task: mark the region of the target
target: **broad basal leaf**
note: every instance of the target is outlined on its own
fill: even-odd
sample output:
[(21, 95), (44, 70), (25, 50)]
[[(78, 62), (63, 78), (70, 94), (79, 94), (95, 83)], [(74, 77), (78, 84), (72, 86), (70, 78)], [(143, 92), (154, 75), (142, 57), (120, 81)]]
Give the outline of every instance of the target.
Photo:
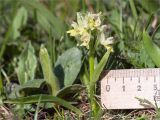
[(19, 58), (18, 67), (16, 69), (17, 74), (19, 82), (21, 85), (25, 83), (29, 80), (33, 80), (35, 75), (35, 71), (37, 66), (37, 60), (36, 58), (34, 49), (32, 45), (31, 46), (31, 42), (30, 41), (24, 50), (21, 54)]
[(72, 85), (76, 78), (80, 70), (82, 63), (81, 61), (82, 55), (81, 51), (77, 48), (72, 48), (66, 51), (60, 56), (55, 64), (55, 73), (56, 75), (59, 79), (61, 83), (61, 87), (66, 86), (64, 87), (71, 85)]

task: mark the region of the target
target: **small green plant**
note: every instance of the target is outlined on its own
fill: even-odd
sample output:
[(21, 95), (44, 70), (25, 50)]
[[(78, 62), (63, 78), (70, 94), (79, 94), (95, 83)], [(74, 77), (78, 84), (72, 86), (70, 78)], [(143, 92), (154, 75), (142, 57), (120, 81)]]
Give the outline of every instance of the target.
[[(77, 15), (77, 22), (73, 22), (71, 26), (72, 26), (72, 29), (66, 32), (70, 34), (70, 36), (71, 36), (75, 37), (78, 43), (77, 45), (80, 46), (84, 46), (88, 51), (89, 61), (89, 65), (90, 66), (86, 67), (84, 71), (85, 71), (81, 76), (82, 81), (86, 87), (87, 89), (90, 105), (92, 112), (92, 116), (94, 116), (95, 117), (100, 108), (94, 96), (96, 92), (96, 83), (107, 61), (110, 54), (113, 50), (112, 45), (114, 42), (114, 38), (112, 37), (106, 38), (106, 32), (107, 27), (106, 25), (102, 25), (101, 17), (101, 13), (95, 14), (93, 14), (89, 12), (85, 14), (78, 12)], [(104, 55), (100, 61), (97, 65), (95, 64), (96, 50), (99, 45), (103, 45), (107, 50), (107, 51)], [(87, 68), (89, 67), (89, 71)]]
[[(42, 45), (40, 49), (39, 55), (43, 73), (44, 79), (35, 79), (34, 77), (37, 60), (33, 58), (35, 58), (34, 49), (31, 44), (30, 42), (27, 47), (28, 48), (24, 50), (20, 56), (20, 61), (19, 61), (17, 73), (20, 85), (17, 86), (11, 93), (8, 97), (7, 100), (4, 100), (3, 103), (18, 104), (23, 104), (25, 108), (26, 104), (36, 103), (44, 103), (46, 104), (52, 102), (55, 104), (50, 104), (50, 108), (55, 108), (57, 104), (65, 107), (75, 112), (79, 115), (82, 115), (82, 112), (80, 110), (73, 106), (68, 102), (62, 99), (66, 99), (66, 96), (71, 96), (66, 100), (70, 100), (73, 96), (73, 95), (78, 93), (79, 92), (85, 88), (81, 85), (77, 84), (73, 84), (80, 70), (82, 62), (81, 61), (81, 56), (82, 58), (81, 51), (77, 48), (72, 48), (63, 53), (58, 59), (55, 65), (56, 66), (52, 68), (51, 60), (49, 55), (47, 49)], [(46, 91), (43, 90), (45, 86), (49, 89)], [(22, 72), (19, 71), (24, 71)]]
[[(142, 99), (137, 97), (136, 98), (139, 102), (139, 104), (143, 106), (145, 108), (153, 108), (155, 111), (155, 115), (154, 116), (155, 118), (153, 119), (158, 120), (160, 119), (160, 110), (158, 105), (157, 104), (156, 98), (153, 99), (155, 99), (155, 103), (153, 103), (146, 99)], [(142, 119), (142, 118), (141, 117), (141, 119)], [(138, 118), (138, 120), (139, 120), (139, 119)]]

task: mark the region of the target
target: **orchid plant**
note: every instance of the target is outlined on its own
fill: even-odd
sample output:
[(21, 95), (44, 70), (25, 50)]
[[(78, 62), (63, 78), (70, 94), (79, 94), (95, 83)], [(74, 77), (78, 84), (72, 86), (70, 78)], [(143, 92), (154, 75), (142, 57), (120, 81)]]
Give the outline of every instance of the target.
[[(93, 115), (94, 116), (100, 108), (94, 96), (96, 92), (96, 81), (98, 80), (101, 73), (106, 63), (111, 52), (113, 52), (113, 43), (115, 42), (114, 37), (107, 37), (106, 34), (108, 26), (102, 24), (102, 19), (101, 21), (102, 16), (101, 12), (96, 14), (95, 14), (88, 12), (86, 14), (78, 12), (77, 15), (77, 22), (73, 22), (71, 25), (71, 26), (73, 28), (66, 32), (71, 36), (76, 38), (78, 44), (76, 45), (85, 47), (89, 52), (89, 69), (88, 71), (86, 67), (84, 74), (81, 77), (82, 80), (87, 89), (89, 101), (90, 101), (90, 104)], [(106, 48), (107, 51), (106, 52), (98, 64), (95, 67), (95, 55), (96, 49), (100, 43), (102, 45)]]

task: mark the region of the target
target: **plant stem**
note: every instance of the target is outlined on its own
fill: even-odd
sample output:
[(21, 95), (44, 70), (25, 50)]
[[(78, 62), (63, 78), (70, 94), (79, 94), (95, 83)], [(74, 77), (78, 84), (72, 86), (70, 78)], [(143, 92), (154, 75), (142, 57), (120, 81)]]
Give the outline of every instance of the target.
[(89, 58), (89, 62), (90, 74), (90, 80), (91, 82), (92, 78), (94, 70), (94, 53), (90, 52)]
[[(89, 87), (88, 90), (88, 94), (90, 101), (90, 105), (92, 112), (92, 116), (94, 116), (97, 110), (97, 105), (96, 101), (94, 97), (95, 91), (95, 85), (93, 86), (87, 86)], [(94, 70), (94, 52), (92, 51), (95, 51), (91, 49), (90, 51), (89, 58), (89, 62), (90, 76), (90, 83), (92, 81)]]
[(97, 112), (97, 108), (98, 108), (96, 100), (94, 96), (95, 92), (95, 86), (91, 86), (90, 89), (90, 104), (92, 112), (92, 116), (95, 116)]

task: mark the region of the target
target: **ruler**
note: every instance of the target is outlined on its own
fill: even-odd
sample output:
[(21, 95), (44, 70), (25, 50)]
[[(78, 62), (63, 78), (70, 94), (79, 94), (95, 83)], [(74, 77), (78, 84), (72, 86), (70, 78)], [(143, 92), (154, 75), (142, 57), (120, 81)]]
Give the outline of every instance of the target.
[(101, 81), (101, 103), (103, 107), (103, 108), (112, 109), (140, 109), (147, 108), (141, 105), (140, 106), (140, 101), (136, 98), (144, 99), (150, 102), (155, 105), (155, 102), (160, 108), (160, 68), (150, 68), (148, 69), (130, 69), (114, 70), (106, 71)]

